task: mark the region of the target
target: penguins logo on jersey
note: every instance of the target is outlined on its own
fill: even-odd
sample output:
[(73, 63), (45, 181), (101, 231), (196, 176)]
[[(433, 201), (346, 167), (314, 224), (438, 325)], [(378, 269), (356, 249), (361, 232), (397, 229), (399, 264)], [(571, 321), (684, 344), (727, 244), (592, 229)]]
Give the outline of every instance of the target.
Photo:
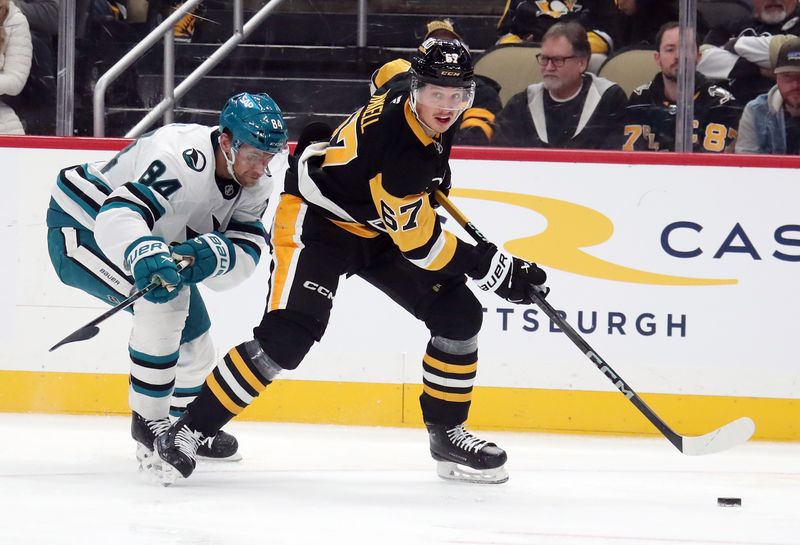
[(581, 10), (582, 6), (573, 0), (537, 0), (535, 3), (539, 10), (536, 16), (545, 15), (557, 19), (570, 13), (575, 13)]
[(206, 159), (203, 153), (194, 148), (183, 150), (182, 156), (187, 165), (193, 170), (200, 173), (206, 166)]

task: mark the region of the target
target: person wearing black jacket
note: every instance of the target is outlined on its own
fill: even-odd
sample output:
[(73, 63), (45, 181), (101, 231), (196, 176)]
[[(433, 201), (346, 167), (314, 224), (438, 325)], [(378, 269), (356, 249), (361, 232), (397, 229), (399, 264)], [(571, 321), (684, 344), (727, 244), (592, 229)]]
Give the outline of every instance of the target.
[[(751, 19), (729, 21), (724, 24), (712, 28), (704, 38), (703, 55), (697, 69), (707, 77), (714, 79), (728, 79), (731, 92), (744, 104), (761, 94), (767, 92), (774, 85), (775, 80), (770, 62), (770, 45), (775, 37), (783, 35), (800, 36), (800, 7), (797, 0), (753, 0), (753, 15)], [(774, 47), (775, 53), (779, 47)]]
[[(679, 23), (673, 21), (663, 25), (655, 38), (659, 49), (653, 54), (660, 71), (651, 82), (634, 89), (626, 107), (622, 149), (628, 151), (675, 151), (675, 142), (678, 84)], [(732, 93), (719, 83), (710, 81), (699, 73), (695, 74), (693, 150), (697, 152), (731, 152), (736, 141), (738, 121), (743, 108), (735, 99)]]
[(609, 135), (617, 134), (621, 129), (621, 115), (627, 99), (621, 87), (610, 81), (586, 72), (590, 51), (586, 31), (579, 23), (558, 23), (548, 30), (543, 39), (541, 53), (537, 56), (542, 72), (543, 81), (531, 85), (524, 91), (512, 97), (495, 120), (495, 132), (492, 143), (497, 146), (608, 149), (613, 146)]

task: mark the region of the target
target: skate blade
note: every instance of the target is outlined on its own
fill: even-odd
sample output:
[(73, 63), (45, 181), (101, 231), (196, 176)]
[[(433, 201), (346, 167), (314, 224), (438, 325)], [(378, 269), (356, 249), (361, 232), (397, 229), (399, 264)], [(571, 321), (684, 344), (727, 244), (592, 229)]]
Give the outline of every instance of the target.
[(204, 456), (200, 454), (195, 455), (198, 462), (210, 462), (214, 463), (219, 462), (227, 463), (232, 462), (238, 462), (242, 460), (242, 455), (238, 452), (237, 452), (227, 457), (214, 457)]
[(462, 482), (482, 484), (498, 484), (505, 483), (510, 478), (503, 465), (497, 468), (482, 470), (478, 470), (447, 461), (439, 461), (437, 464), (437, 473), (440, 478), (447, 480)]
[(158, 455), (157, 450), (153, 452), (153, 462), (150, 467), (150, 469), (147, 473), (149, 478), (154, 482), (163, 486), (168, 487), (175, 483), (179, 478), (183, 478), (180, 472), (168, 463), (163, 461)]
[(154, 452), (142, 444), (137, 442), (135, 455), (138, 463), (138, 468), (140, 472), (151, 472), (154, 465), (157, 461), (154, 456)]

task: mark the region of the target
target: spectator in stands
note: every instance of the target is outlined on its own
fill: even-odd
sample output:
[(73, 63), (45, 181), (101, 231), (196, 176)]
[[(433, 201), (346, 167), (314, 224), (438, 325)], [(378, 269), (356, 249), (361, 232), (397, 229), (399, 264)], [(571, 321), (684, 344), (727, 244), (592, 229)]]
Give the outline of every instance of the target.
[[(27, 20), (23, 14), (11, 0), (0, 0), (0, 96), (4, 98), (8, 96), (14, 96), (20, 93), (25, 85), (30, 71), (32, 53), (31, 38)], [(0, 134), (26, 134), (19, 118), (13, 109), (7, 104), (0, 102)]]
[(800, 155), (800, 39), (795, 38), (785, 42), (779, 50), (774, 71), (777, 84), (767, 93), (760, 95), (746, 105), (739, 124), (738, 137), (735, 148), (736, 153), (780, 154)]
[[(472, 106), (465, 111), (454, 138), (454, 144), (467, 145), (488, 145), (493, 135), (493, 130), (492, 126), (496, 115), (502, 109), (502, 103), (499, 96), (499, 84), (490, 78), (478, 75), (474, 75), (473, 79), (476, 83), (475, 98)], [(371, 92), (387, 84), (393, 85), (408, 81), (409, 76), (410, 62), (405, 59), (396, 59), (387, 63), (373, 73), (370, 85)], [(455, 30), (452, 22), (448, 19), (431, 21), (427, 23), (423, 42), (431, 38), (452, 41), (456, 40), (464, 43), (461, 37)]]
[(29, 79), (19, 97), (14, 103), (28, 134), (55, 134), (56, 74), (56, 43), (59, 26), (59, 0), (14, 0), (29, 22), (32, 47), (32, 60)]
[(518, 43), (523, 41), (541, 43), (548, 29), (555, 24), (573, 21), (580, 23), (587, 31), (592, 54), (608, 55), (614, 47), (614, 17), (615, 11), (614, 0), (581, 0), (580, 2), (556, 0), (507, 0), (504, 12), (498, 24), (498, 45)]
[[(630, 151), (648, 150), (653, 151), (675, 151), (677, 101), (678, 97), (679, 25), (675, 20), (661, 26), (656, 36), (657, 51), (653, 54), (660, 71), (652, 81), (635, 89), (628, 102), (625, 113), (623, 150)], [(708, 80), (701, 73), (695, 73), (693, 150), (700, 152), (732, 152), (736, 137), (736, 129), (741, 111), (741, 107), (732, 94), (723, 86)]]
[(621, 115), (627, 100), (625, 92), (615, 83), (587, 72), (590, 47), (585, 29), (577, 22), (555, 24), (544, 34), (541, 53), (537, 57), (542, 73), (543, 81), (531, 85), (524, 91), (513, 96), (496, 118), (493, 144), (501, 146), (608, 149), (614, 145), (611, 135), (621, 133)]
[(679, 9), (678, 0), (615, 0), (616, 5), (617, 43), (615, 44), (617, 48), (628, 47), (649, 48), (654, 45), (653, 40), (659, 29), (664, 23), (678, 19)]
[(734, 94), (743, 104), (760, 94), (767, 92), (775, 82), (769, 62), (769, 44), (774, 36), (783, 34), (800, 35), (800, 8), (797, 0), (753, 0), (753, 17), (749, 20), (734, 22), (712, 28), (706, 36), (704, 42), (702, 58), (697, 69), (706, 76), (713, 79), (727, 79)]

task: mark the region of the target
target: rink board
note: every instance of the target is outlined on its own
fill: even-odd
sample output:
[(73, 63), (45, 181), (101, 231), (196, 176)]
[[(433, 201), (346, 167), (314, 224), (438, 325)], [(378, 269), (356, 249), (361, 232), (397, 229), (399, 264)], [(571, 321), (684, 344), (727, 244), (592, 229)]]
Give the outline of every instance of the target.
[[(744, 414), (756, 419), (758, 438), (800, 440), (800, 373), (791, 343), (798, 330), (796, 272), (800, 258), (800, 189), (796, 181), (797, 158), (713, 157), (615, 153), (470, 149), (455, 150), (453, 200), (489, 238), (517, 255), (534, 260), (550, 273), (551, 301), (610, 364), (665, 420), (684, 433), (701, 433)], [(48, 346), (106, 310), (100, 303), (59, 283), (47, 258), (44, 221), (49, 193), (60, 167), (108, 157), (125, 143), (120, 140), (14, 138), (0, 138), (0, 158), (7, 175), (5, 198), (0, 201), (0, 226), (7, 266), (0, 269), (0, 411), (90, 412), (126, 413), (127, 315), (109, 319), (95, 339), (47, 353)], [(377, 425), (419, 425), (420, 362), (427, 339), (426, 329), (356, 277), (340, 283), (329, 330), (298, 370), (278, 380), (242, 418)], [(486, 311), (480, 341), (480, 365), (470, 422), (492, 428), (649, 434), (653, 429), (536, 307), (517, 307), (479, 293)], [(219, 350), (248, 339), (263, 310), (268, 268), (263, 263), (254, 276), (236, 290), (223, 294), (204, 292)], [(450, 219), (446, 227), (468, 238)]]

